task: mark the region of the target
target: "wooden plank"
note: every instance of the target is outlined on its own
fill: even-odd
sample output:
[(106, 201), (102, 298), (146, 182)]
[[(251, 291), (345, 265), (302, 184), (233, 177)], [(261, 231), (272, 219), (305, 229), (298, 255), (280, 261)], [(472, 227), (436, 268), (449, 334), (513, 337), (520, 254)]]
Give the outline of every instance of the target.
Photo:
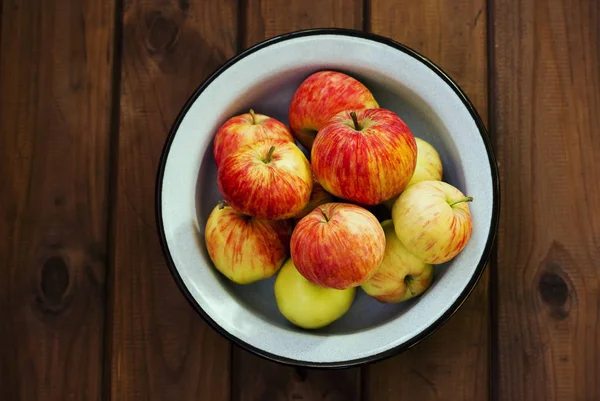
[(114, 1), (46, 0), (11, 0), (2, 3), (0, 39), (0, 231), (0, 397), (4, 400), (100, 400), (104, 398), (102, 391), (103, 339), (105, 311), (105, 290), (111, 99), (112, 95)]
[(498, 247), (498, 353), (497, 400), (600, 400), (600, 366), (598, 360), (600, 341), (600, 217), (597, 212), (600, 206), (600, 186), (597, 156), (600, 151), (598, 132), (600, 125), (600, 2), (585, 0), (529, 1), (497, 0), (493, 2), (493, 116), (497, 133), (496, 140), (503, 187), (507, 193), (503, 200)]
[(114, 276), (112, 283), (113, 322), (112, 333), (111, 376), (112, 380), (111, 393), (113, 400), (229, 400), (229, 373), (230, 347), (228, 342), (213, 330), (193, 311), (171, 277), (159, 245), (154, 216), (154, 196), (156, 171), (160, 154), (172, 122), (187, 99), (205, 77), (236, 52), (238, 2), (231, 0), (212, 2), (197, 0), (126, 0), (124, 4), (121, 107), (117, 189), (116, 194)]
[[(422, 401), (451, 399), (460, 400), (483, 400), (488, 396), (489, 325), (488, 275), (487, 270), (476, 288), (458, 312), (440, 329), (430, 337), (407, 352), (383, 362), (368, 367), (364, 382), (369, 388), (364, 390), (369, 400), (383, 401), (410, 398)], [(410, 0), (372, 0), (368, 25), (371, 31), (390, 37), (417, 50), (443, 68), (466, 92), (485, 121), (487, 114), (486, 28), (486, 0), (461, 0), (441, 2), (434, 0), (424, 0), (418, 3)]]
[(244, 47), (248, 47), (253, 44), (276, 35), (297, 30), (324, 27), (335, 27), (361, 29), (363, 22), (363, 0), (309, 0), (289, 2), (285, 0), (240, 0), (245, 11), (244, 20), (245, 24)]
[[(232, 382), (232, 401), (268, 400), (303, 400), (354, 401), (360, 399), (360, 368), (333, 371), (292, 368), (267, 361), (235, 347), (233, 356), (234, 364)], [(245, 12), (245, 33), (244, 47), (279, 34), (295, 30), (327, 26), (354, 28), (360, 29), (362, 25), (362, 0), (347, 1), (337, 0), (288, 2), (283, 0), (246, 0), (243, 5)]]

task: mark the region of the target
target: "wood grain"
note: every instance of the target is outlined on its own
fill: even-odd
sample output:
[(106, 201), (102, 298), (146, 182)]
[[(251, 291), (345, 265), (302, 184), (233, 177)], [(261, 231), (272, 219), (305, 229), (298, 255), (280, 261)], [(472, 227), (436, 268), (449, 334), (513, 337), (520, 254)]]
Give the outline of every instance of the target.
[(361, 29), (363, 24), (363, 0), (306, 0), (289, 2), (285, 0), (241, 0), (241, 7), (245, 12), (243, 16), (245, 29), (242, 34), (244, 47), (248, 47), (258, 42), (276, 35), (302, 29), (329, 27), (335, 27)]
[[(233, 362), (232, 401), (247, 401), (262, 400), (266, 401), (295, 400), (359, 401), (360, 397), (360, 369), (337, 370), (333, 371), (292, 368), (264, 360), (234, 346)], [(298, 2), (289, 2), (282, 0), (248, 0), (242, 2), (242, 7), (245, 11), (244, 20), (244, 47), (250, 46), (257, 42), (276, 35), (300, 29), (332, 26), (361, 29), (362, 24), (362, 1), (325, 0), (327, 1), (309, 0)]]
[(102, 377), (106, 262), (110, 124), (112, 89), (114, 1), (49, 0), (27, 1), (7, 0), (2, 3), (0, 43), (0, 227), (0, 396), (3, 400), (103, 400)]
[(600, 183), (597, 156), (600, 151), (600, 122), (600, 2), (579, 0), (536, 1), (494, 0), (493, 7), (493, 115), (503, 188), (508, 195), (504, 196), (498, 245), (498, 345), (497, 400), (600, 400), (600, 362), (598, 358), (600, 346), (600, 214)]
[[(364, 383), (368, 388), (364, 390), (368, 400), (381, 401), (402, 399), (435, 400), (482, 400), (488, 397), (489, 331), (489, 309), (488, 274), (487, 270), (470, 297), (456, 314), (440, 329), (430, 337), (405, 353), (367, 368)], [(368, 25), (372, 32), (388, 36), (411, 47), (432, 60), (447, 72), (462, 88), (474, 103), (483, 119), (487, 117), (486, 1), (482, 0), (461, 0), (441, 2), (437, 0), (426, 0), (419, 2), (404, 0), (371, 0)]]
[(156, 172), (161, 151), (171, 125), (183, 104), (204, 78), (235, 53), (237, 33), (237, 2), (232, 0), (213, 2), (198, 0), (128, 0), (124, 2), (123, 31), (121, 110), (116, 192), (114, 276), (111, 285), (113, 308), (112, 312), (111, 393), (113, 400), (203, 400), (220, 401), (229, 400), (230, 344), (206, 324), (189, 306), (170, 275), (160, 248), (154, 218), (154, 195)]
[(237, 401), (337, 401), (360, 401), (360, 370), (357, 368), (332, 371), (287, 367), (271, 362), (234, 348), (233, 361), (233, 371), (232, 400)]

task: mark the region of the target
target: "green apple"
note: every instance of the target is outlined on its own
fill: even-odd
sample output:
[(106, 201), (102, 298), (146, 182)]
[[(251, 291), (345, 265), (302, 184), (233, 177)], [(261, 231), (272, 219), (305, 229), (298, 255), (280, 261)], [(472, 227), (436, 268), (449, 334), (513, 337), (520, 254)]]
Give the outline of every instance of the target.
[(342, 317), (350, 308), (353, 302), (356, 291), (356, 287), (340, 290), (320, 287), (305, 279), (298, 271), (290, 257), (282, 266), (275, 280), (274, 289), (277, 306), (285, 318), (293, 324), (304, 329), (317, 329), (328, 325)]
[(369, 280), (362, 284), (361, 288), (369, 295), (382, 302), (389, 303), (398, 303), (419, 296), (429, 288), (433, 279), (433, 265), (424, 262), (408, 251), (396, 235), (392, 219), (381, 222), (386, 238), (386, 247), (384, 257), (380, 266), (375, 274)]
[(392, 210), (392, 217), (396, 234), (400, 240), (410, 252), (425, 262), (432, 264), (443, 263), (450, 260), (463, 250), (469, 241), (473, 230), (472, 216), (468, 204), (473, 198), (464, 195), (459, 189), (443, 181), (423, 181), (408, 188), (402, 193), (394, 204)]
[[(414, 137), (417, 145), (417, 158), (415, 171), (406, 187), (407, 188), (419, 182), (429, 180), (442, 180), (443, 172), (442, 162), (439, 154), (431, 144), (420, 138)], [(397, 197), (395, 197), (383, 203), (389, 208), (390, 210)]]

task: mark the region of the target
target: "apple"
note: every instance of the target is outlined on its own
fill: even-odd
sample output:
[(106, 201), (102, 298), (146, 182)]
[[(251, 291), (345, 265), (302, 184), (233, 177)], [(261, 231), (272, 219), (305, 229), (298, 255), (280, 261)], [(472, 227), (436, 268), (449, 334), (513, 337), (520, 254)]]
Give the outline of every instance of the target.
[(373, 214), (362, 207), (346, 203), (332, 203), (320, 205), (298, 222), (292, 233), (290, 249), (293, 262), (300, 273), (308, 280), (314, 284), (327, 288), (342, 289), (359, 286), (373, 275), (379, 266), (383, 258), (385, 249), (385, 235), (380, 224)]
[(205, 243), (210, 257), (216, 269), (232, 281), (239, 284), (247, 284), (270, 277), (276, 273), (289, 256), (289, 244), (292, 231), (292, 226), (290, 220), (262, 220), (240, 213), (223, 201), (221, 201), (210, 214), (205, 226)]
[(379, 107), (377, 102), (368, 88), (355, 78), (341, 72), (325, 70), (313, 73), (301, 83), (294, 94), (289, 107), (289, 123), (293, 134), (306, 149), (310, 150), (317, 133), (330, 118), (341, 111), (349, 109), (362, 109)]
[(276, 220), (291, 218), (299, 213), (309, 202), (313, 185), (312, 171), (307, 158), (295, 144), (286, 140), (267, 139), (244, 146), (224, 159), (218, 171), (217, 178), (218, 187), (225, 200), (234, 208), (242, 213), (261, 219)]
[(433, 265), (424, 262), (408, 251), (398, 238), (395, 232), (393, 221), (389, 219), (381, 223), (386, 237), (386, 247), (384, 257), (381, 264), (375, 274), (360, 287), (368, 294), (383, 303), (399, 303), (418, 296), (430, 287), (433, 279)]
[(294, 138), (287, 126), (275, 118), (260, 114), (255, 114), (252, 109), (247, 113), (229, 118), (217, 131), (214, 138), (213, 151), (215, 162), (218, 169), (225, 157), (246, 145), (266, 139), (283, 139), (294, 143)]
[(311, 152), (311, 159), (314, 175), (325, 190), (340, 198), (366, 205), (375, 205), (397, 196), (402, 192), (410, 180), (416, 167), (417, 149), (414, 137), (408, 126), (392, 111), (380, 108), (362, 110), (344, 111), (331, 118), (320, 131), (314, 142)]
[(332, 202), (334, 199), (332, 195), (325, 191), (323, 187), (319, 183), (313, 175), (313, 187), (309, 201), (305, 208), (292, 218), (296, 224), (305, 216), (310, 212), (316, 208), (316, 207), (326, 203)]
[(304, 329), (317, 329), (328, 325), (342, 317), (350, 308), (354, 300), (356, 288), (351, 288), (340, 290), (320, 287), (310, 282), (300, 274), (294, 265), (292, 259), (288, 259), (279, 271), (275, 280), (274, 290), (277, 307), (284, 317), (293, 324)]
[(408, 250), (426, 263), (435, 264), (443, 263), (453, 258), (462, 251), (470, 239), (473, 227), (472, 218), (468, 203), (474, 198), (465, 196), (462, 192), (450, 184), (440, 181), (428, 180), (416, 184), (408, 188), (399, 196), (392, 209), (392, 217), (396, 234)]
[[(439, 154), (433, 146), (421, 138), (415, 137), (417, 148), (417, 156), (416, 167), (412, 177), (407, 186), (408, 187), (422, 181), (429, 180), (442, 180), (443, 172), (443, 167)], [(391, 209), (396, 198), (393, 198), (383, 203), (390, 209)]]

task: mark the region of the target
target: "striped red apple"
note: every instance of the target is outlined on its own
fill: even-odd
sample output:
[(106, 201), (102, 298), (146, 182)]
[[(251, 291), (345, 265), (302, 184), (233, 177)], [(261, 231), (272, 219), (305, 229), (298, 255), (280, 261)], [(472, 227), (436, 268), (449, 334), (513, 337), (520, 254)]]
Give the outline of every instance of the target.
[(375, 205), (398, 196), (404, 189), (413, 175), (416, 166), (417, 148), (414, 136), (408, 126), (392, 111), (380, 108), (361, 110), (348, 110), (338, 113), (323, 126), (315, 140), (311, 152), (311, 162), (315, 176), (326, 191), (338, 197), (364, 205)]
[(280, 139), (294, 142), (294, 138), (287, 126), (278, 120), (274, 118), (261, 114), (256, 114), (252, 109), (247, 113), (242, 114), (230, 118), (218, 129), (215, 135), (213, 147), (213, 152), (216, 165), (218, 169), (224, 158), (238, 150), (242, 147), (266, 139)]
[(232, 207), (240, 212), (260, 219), (277, 220), (291, 218), (304, 209), (309, 202), (313, 186), (313, 177), (310, 165), (306, 157), (294, 143), (286, 140), (267, 139), (244, 146), (224, 159), (218, 171), (217, 178), (218, 187), (223, 197)]
[(317, 134), (329, 119), (336, 114), (344, 110), (374, 108), (379, 106), (373, 95), (366, 86), (356, 79), (342, 72), (325, 70), (311, 74), (301, 83), (294, 94), (289, 107), (289, 122), (293, 134), (304, 147), (310, 150)]
[(204, 236), (208, 253), (216, 269), (232, 281), (239, 284), (247, 284), (270, 277), (276, 273), (289, 256), (289, 244), (292, 231), (292, 226), (289, 220), (274, 221), (257, 219), (239, 212), (234, 209), (225, 202), (220, 202), (212, 211), (206, 223)]
[(298, 271), (309, 281), (318, 286), (340, 290), (359, 286), (373, 275), (382, 261), (386, 244), (384, 232), (380, 224), (373, 214), (360, 206), (344, 203), (327, 203), (319, 206), (298, 222), (292, 234), (290, 249), (292, 259)]

